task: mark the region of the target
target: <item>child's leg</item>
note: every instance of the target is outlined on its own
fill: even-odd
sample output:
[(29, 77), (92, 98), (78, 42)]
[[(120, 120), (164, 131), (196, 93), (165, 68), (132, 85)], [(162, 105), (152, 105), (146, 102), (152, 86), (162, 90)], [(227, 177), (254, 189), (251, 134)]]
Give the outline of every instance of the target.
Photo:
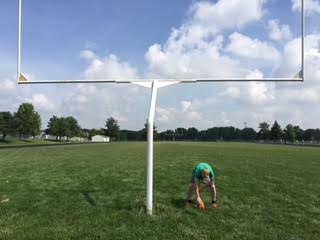
[(209, 186), (211, 193), (211, 195), (212, 203), (216, 203), (217, 201), (217, 194), (216, 187), (214, 181), (211, 181), (210, 185)]

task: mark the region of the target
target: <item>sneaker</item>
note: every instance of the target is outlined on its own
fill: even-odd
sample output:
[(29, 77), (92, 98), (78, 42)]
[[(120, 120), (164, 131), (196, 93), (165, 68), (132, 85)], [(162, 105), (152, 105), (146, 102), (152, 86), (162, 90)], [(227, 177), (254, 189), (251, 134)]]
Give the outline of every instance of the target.
[(218, 203), (212, 203), (211, 207), (212, 205), (212, 208), (216, 209), (220, 207), (219, 206)]

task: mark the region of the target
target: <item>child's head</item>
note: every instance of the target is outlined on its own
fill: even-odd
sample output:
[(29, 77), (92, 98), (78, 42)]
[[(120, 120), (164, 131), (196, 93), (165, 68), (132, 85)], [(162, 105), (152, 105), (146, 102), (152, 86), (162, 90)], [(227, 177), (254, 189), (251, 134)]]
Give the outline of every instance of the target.
[(206, 168), (201, 171), (201, 176), (204, 178), (208, 178), (209, 176), (209, 170)]

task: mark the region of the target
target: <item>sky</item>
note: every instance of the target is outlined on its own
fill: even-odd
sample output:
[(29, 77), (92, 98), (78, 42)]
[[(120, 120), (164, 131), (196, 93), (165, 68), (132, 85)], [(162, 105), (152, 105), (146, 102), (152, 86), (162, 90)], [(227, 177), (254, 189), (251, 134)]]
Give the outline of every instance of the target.
[[(205, 1), (187, 0), (163, 1), (141, 0), (134, 1), (124, 0), (75, 0), (63, 1), (23, 0), (22, 51), (22, 72), (33, 80), (52, 79), (155, 78), (183, 78), (238, 77), (242, 78), (293, 77), (301, 68), (301, 0), (210, 0)], [(181, 84), (159, 89), (155, 121), (158, 130), (174, 129), (178, 127), (195, 127), (205, 129), (215, 126), (227, 126), (232, 125), (243, 129), (244, 125), (257, 129), (259, 122), (266, 121), (272, 124), (276, 119), (283, 127), (290, 122), (303, 128), (319, 128), (320, 102), (320, 0), (305, 0), (307, 19), (306, 26), (305, 71), (305, 83), (215, 83)], [(17, 64), (17, 21), (18, 1), (0, 0), (0, 111), (15, 111), (22, 102), (31, 102), (41, 115), (44, 129), (50, 116), (75, 116), (83, 128), (103, 128), (107, 118), (112, 116), (118, 120), (121, 128), (134, 130), (143, 128), (148, 112), (151, 90), (130, 84), (121, 85), (107, 84), (49, 85), (17, 85), (15, 79)]]

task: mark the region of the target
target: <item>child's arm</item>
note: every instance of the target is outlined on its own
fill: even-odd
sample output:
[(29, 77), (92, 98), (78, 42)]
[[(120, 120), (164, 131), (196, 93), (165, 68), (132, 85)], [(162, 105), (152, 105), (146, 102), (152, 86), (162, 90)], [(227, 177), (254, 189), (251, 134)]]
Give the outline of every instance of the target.
[(196, 177), (195, 182), (195, 189), (196, 195), (197, 203), (202, 203), (202, 200), (200, 196), (199, 181)]

